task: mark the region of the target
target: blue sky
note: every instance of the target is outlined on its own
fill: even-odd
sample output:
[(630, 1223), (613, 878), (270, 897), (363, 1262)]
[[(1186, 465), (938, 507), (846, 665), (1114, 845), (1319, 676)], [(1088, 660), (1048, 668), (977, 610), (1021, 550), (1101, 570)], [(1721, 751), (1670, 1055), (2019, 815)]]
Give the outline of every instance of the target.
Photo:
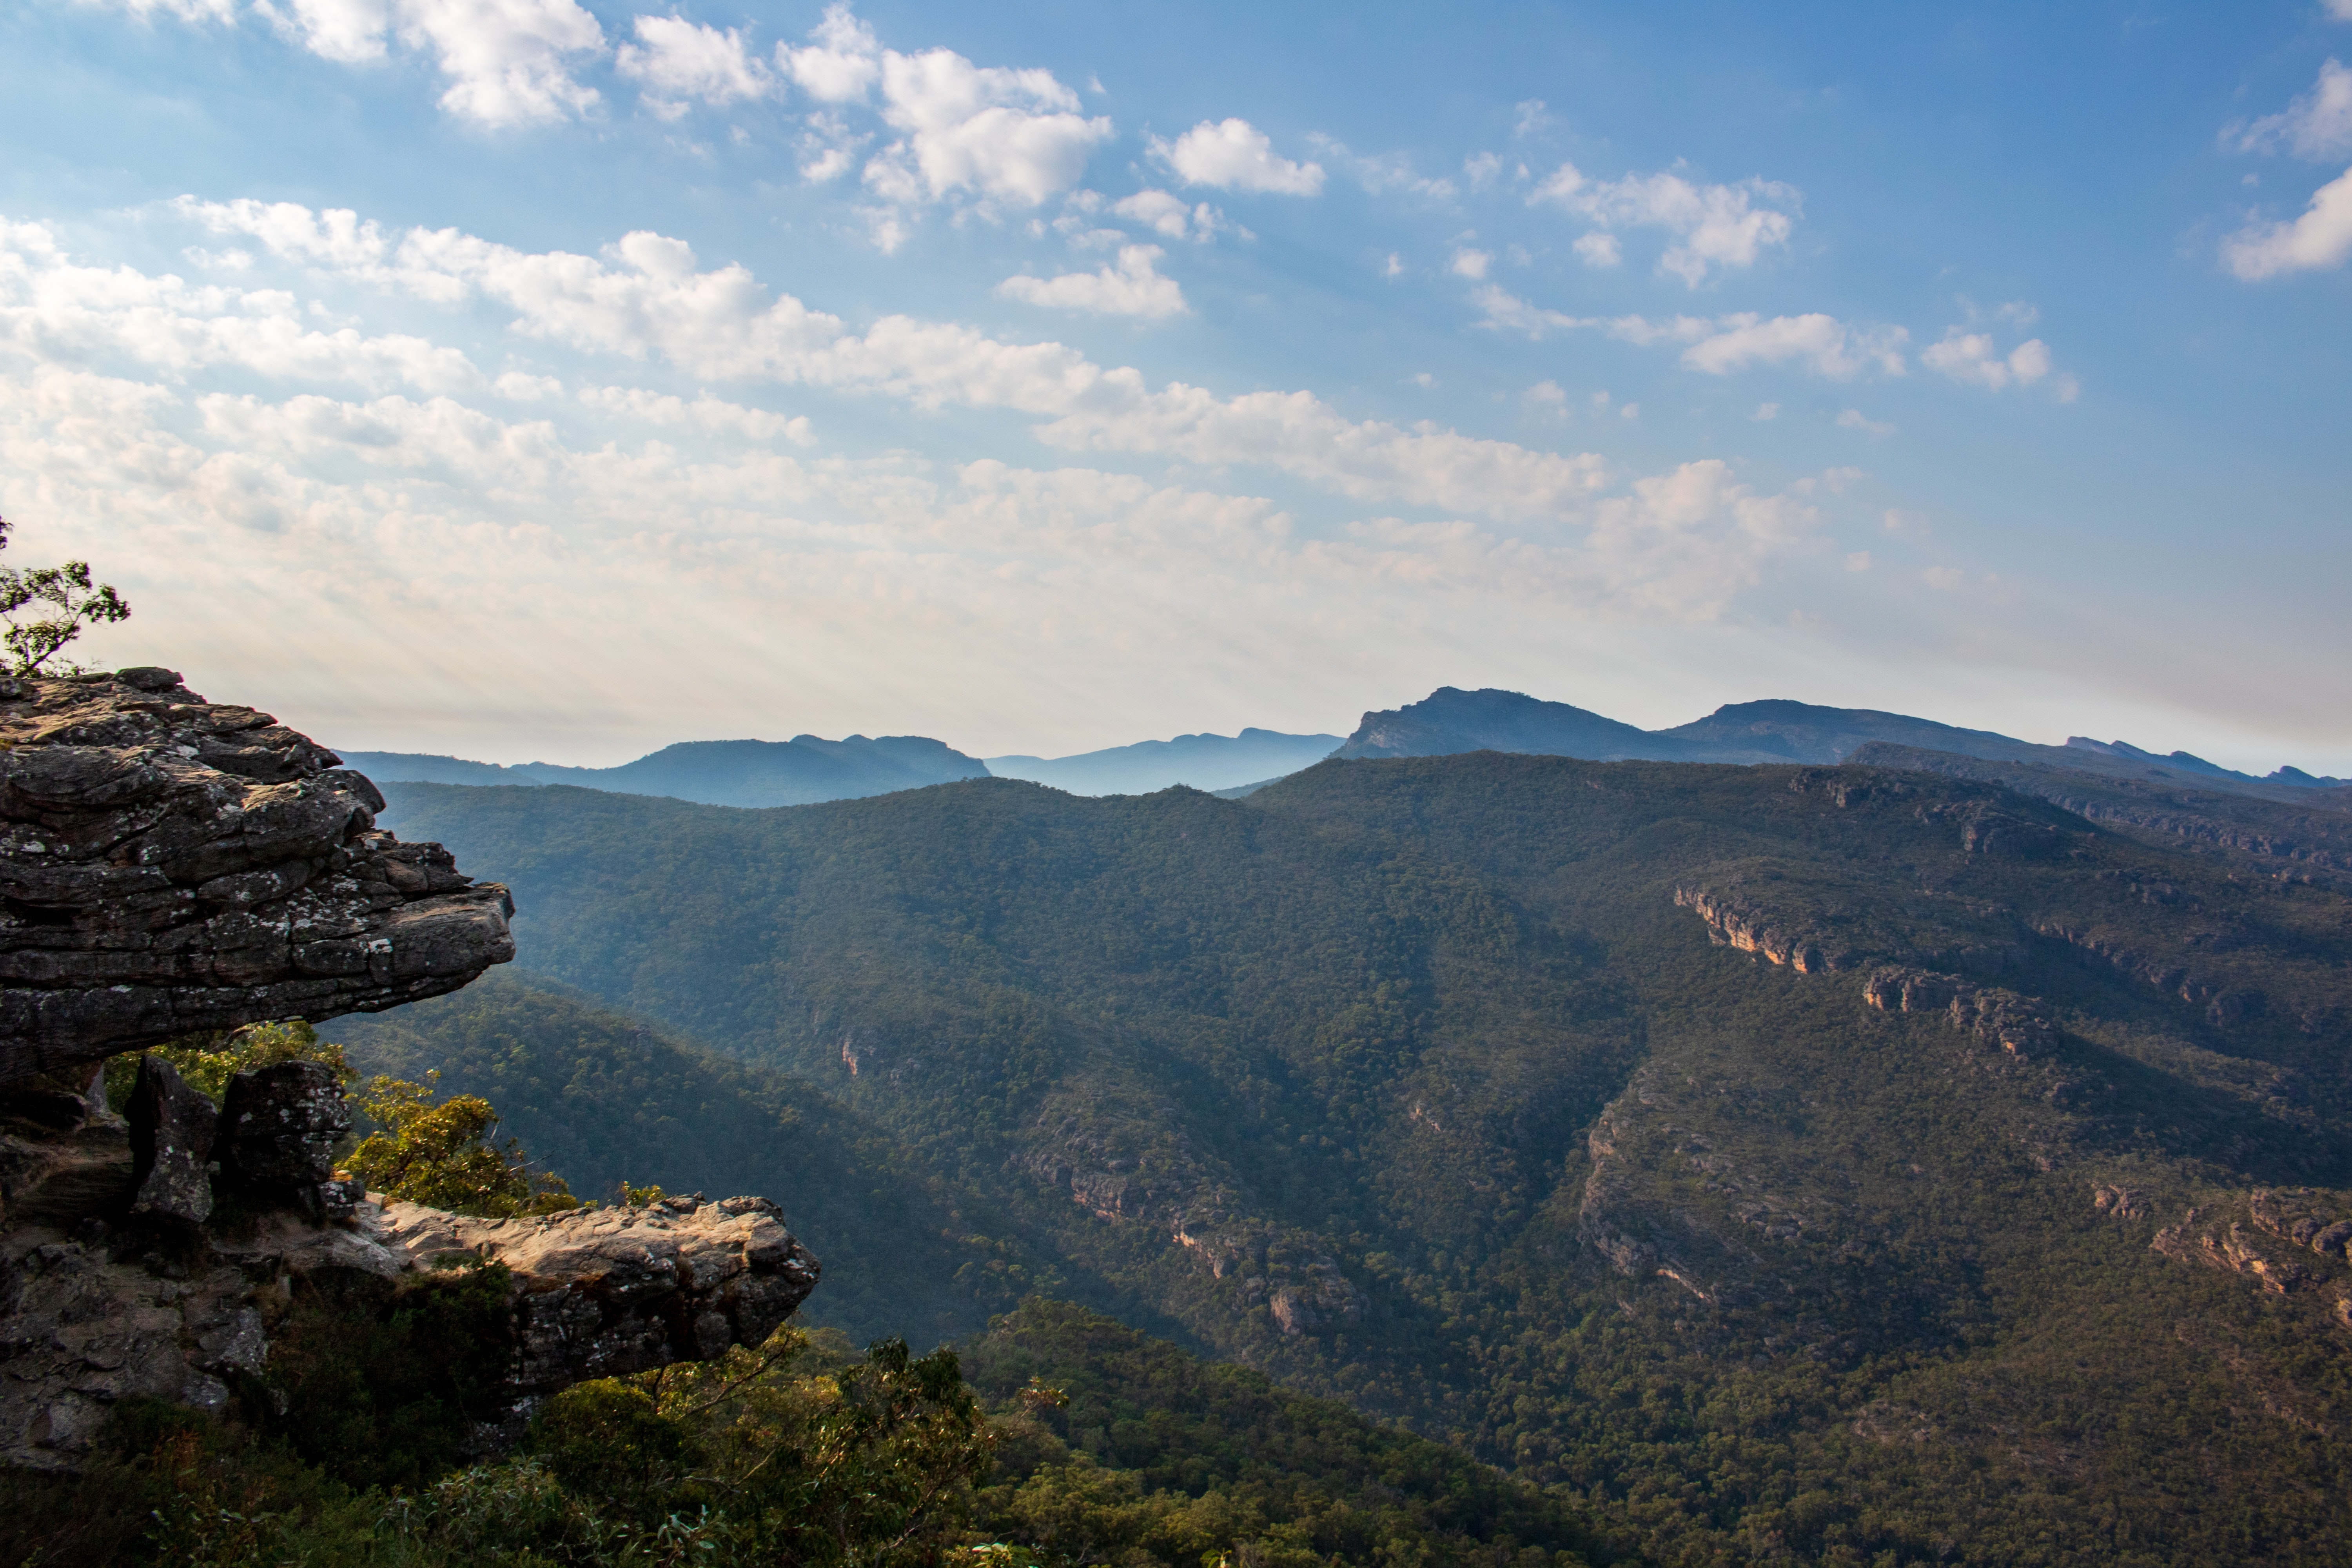
[(976, 754), (1066, 752), (1183, 731), (1336, 730), (1444, 684), (1507, 686), (1655, 726), (1760, 696), (1895, 709), (2056, 742), (2070, 732), (2352, 774), (2347, 374), (2352, 331), (2352, 0), (2263, 7), (845, 6), (472, 0), (26, 0), (0, 13), (0, 502), (25, 557), (89, 556), (138, 611), (90, 649), (105, 662), (162, 661), (342, 745), (608, 763), (679, 738), (927, 732)]

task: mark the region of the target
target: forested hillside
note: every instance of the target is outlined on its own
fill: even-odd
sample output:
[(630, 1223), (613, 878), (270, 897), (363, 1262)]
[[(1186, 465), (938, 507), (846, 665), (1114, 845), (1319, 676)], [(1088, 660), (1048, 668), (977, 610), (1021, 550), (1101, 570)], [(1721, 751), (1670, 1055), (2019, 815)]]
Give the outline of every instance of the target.
[[(2124, 1562), (2342, 1559), (2347, 1374), (2352, 905), (2330, 889), (2126, 837), (1982, 781), (1856, 768), (1738, 768), (1478, 755), (1325, 764), (1235, 802), (1191, 792), (1089, 801), (998, 780), (785, 811), (741, 812), (572, 790), (393, 785), (387, 823), (514, 887), (522, 962), (618, 1008), (815, 1088), (767, 1090), (837, 1129), (844, 1163), (765, 1169), (798, 1224), (824, 1182), (924, 1195), (944, 1269), (990, 1258), (1088, 1292), (1120, 1314), (1589, 1497), (1615, 1528), (1664, 1560)], [(859, 1235), (845, 1208), (828, 1277), (854, 1254), (932, 1244), (911, 1229)], [(987, 1309), (968, 1294), (866, 1299), (945, 1323)], [(409, 1068), (445, 1039), (415, 1008)], [(877, 1282), (934, 1265), (857, 1262)], [(510, 1116), (562, 1098), (503, 1090)]]

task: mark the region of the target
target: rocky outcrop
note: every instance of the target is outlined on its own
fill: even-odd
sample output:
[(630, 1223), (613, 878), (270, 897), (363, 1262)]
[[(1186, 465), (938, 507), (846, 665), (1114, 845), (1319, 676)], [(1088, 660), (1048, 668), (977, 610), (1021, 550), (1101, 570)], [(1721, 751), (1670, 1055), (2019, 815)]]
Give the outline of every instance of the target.
[(1941, 1012), (1952, 1026), (2022, 1060), (2044, 1056), (2055, 1040), (2053, 1026), (2042, 1001), (2005, 988), (1982, 986), (1961, 976), (1904, 966), (1885, 966), (1873, 972), (1864, 983), (1864, 1000), (1877, 1010), (1895, 1012)]
[(58, 679), (0, 678), (0, 1082), (20, 1079), (196, 1032), (257, 1021), (374, 1010), (455, 990), (513, 952), (505, 889), (470, 881), (437, 845), (403, 845), (373, 825), (384, 802), (370, 783), (307, 738), (249, 708), (205, 703), (167, 669), (142, 668)]
[(208, 1243), (192, 1259), (158, 1249), (140, 1232), (83, 1222), (75, 1235), (48, 1226), (18, 1227), (0, 1242), (0, 1464), (47, 1470), (74, 1468), (87, 1455), (113, 1404), (139, 1394), (222, 1412), (247, 1380), (267, 1380), (274, 1334), (299, 1300), (322, 1296), (354, 1312), (390, 1310), (456, 1259), (479, 1258), (508, 1267), (511, 1354), (492, 1416), (475, 1432), (475, 1447), (491, 1452), (520, 1434), (540, 1400), (574, 1382), (721, 1354), (730, 1345), (761, 1343), (814, 1289), (819, 1268), (765, 1199), (669, 1200), (648, 1208), (580, 1211), (532, 1220), (483, 1221), (399, 1203), (363, 1202), (347, 1226), (319, 1223), (287, 1210), (269, 1215), (248, 1235)]
[(1816, 973), (1853, 967), (1857, 958), (1827, 934), (1736, 894), (1702, 887), (1677, 887), (1674, 895), (1675, 905), (1691, 909), (1706, 923), (1711, 942), (1760, 956), (1774, 963), (1787, 965), (1801, 973)]
[(818, 1263), (785, 1227), (775, 1204), (748, 1195), (708, 1203), (696, 1194), (635, 1207), (573, 1211), (547, 1216), (490, 1220), (372, 1198), (355, 1215), (358, 1233), (398, 1256), (403, 1268), (430, 1268), (455, 1259), (479, 1258), (511, 1269), (517, 1350), (507, 1392), (517, 1405), (533, 1401), (577, 1381), (646, 1370), (676, 1361), (716, 1358), (732, 1345), (760, 1345), (807, 1297), (818, 1283)]

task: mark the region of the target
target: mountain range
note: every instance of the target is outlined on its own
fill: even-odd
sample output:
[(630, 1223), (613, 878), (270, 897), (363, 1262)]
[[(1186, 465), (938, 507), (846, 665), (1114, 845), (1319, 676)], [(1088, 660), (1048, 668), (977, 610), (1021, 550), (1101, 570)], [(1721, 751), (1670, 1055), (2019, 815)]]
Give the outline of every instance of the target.
[(985, 776), (1027, 779), (1077, 795), (1138, 795), (1180, 785), (1240, 795), (1329, 756), (1355, 758), (1453, 754), (1481, 750), (1602, 760), (1653, 760), (1746, 764), (1868, 761), (1905, 766), (1890, 753), (1864, 755), (1871, 746), (2058, 769), (2111, 781), (2222, 791), (2289, 805), (2352, 804), (2352, 784), (2285, 766), (2258, 779), (2179, 751), (2162, 756), (2126, 743), (2075, 737), (2055, 747), (1898, 714), (1772, 700), (1732, 704), (1681, 727), (1650, 731), (1573, 706), (1497, 689), (1440, 689), (1425, 700), (1393, 710), (1367, 712), (1349, 737), (1245, 729), (1234, 737), (1195, 733), (1055, 758), (1010, 754), (977, 759), (925, 737), (902, 737), (681, 742), (615, 768), (593, 769), (539, 763), (505, 766), (443, 755), (354, 751), (342, 753), (346, 764), (383, 782), (542, 785), (555, 784), (746, 807), (817, 804)]
[[(1235, 801), (1185, 789), (1094, 800), (1002, 778), (759, 814), (593, 791), (387, 784), (385, 823), (512, 887), (519, 962), (543, 978), (338, 1025), (362, 1058), (505, 1096), (517, 1129), (590, 1182), (766, 1180), (840, 1272), (833, 1321), (860, 1335), (971, 1336), (1028, 1296), (1059, 1297), (1447, 1443), (1591, 1509), (1611, 1537), (1654, 1562), (2340, 1563), (2352, 1550), (2339, 1502), (2352, 1424), (2351, 905), (2321, 841), (2224, 831), (2232, 813), (2295, 810), (2259, 797), (1900, 746), (1909, 766), (1688, 763), (1494, 753), (1329, 760)], [(2102, 793), (2063, 804), (1970, 769)]]

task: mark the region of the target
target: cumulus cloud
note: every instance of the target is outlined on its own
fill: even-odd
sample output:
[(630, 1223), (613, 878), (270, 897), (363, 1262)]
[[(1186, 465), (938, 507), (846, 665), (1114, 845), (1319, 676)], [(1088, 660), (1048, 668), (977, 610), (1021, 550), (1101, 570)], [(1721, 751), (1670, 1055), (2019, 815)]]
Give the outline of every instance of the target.
[(1454, 251), (1449, 263), (1449, 269), (1457, 276), (1472, 279), (1482, 280), (1486, 279), (1494, 258), (1492, 253), (1464, 246)]
[(2039, 339), (2028, 340), (2002, 356), (1991, 334), (1968, 332), (1958, 326), (1948, 329), (1943, 340), (1920, 351), (1922, 363), (1953, 380), (1995, 391), (2034, 384), (2049, 379), (2062, 401), (2072, 401), (2078, 390), (2071, 376), (2053, 376), (2053, 360), (2048, 346)]
[(1221, 122), (1202, 121), (1172, 142), (1154, 136), (1150, 151), (1187, 184), (1248, 192), (1311, 196), (1320, 195), (1326, 177), (1322, 166), (1313, 162), (1294, 162), (1275, 154), (1269, 136), (1240, 118), (1230, 118)]
[(1839, 428), (1854, 430), (1875, 437), (1882, 437), (1892, 434), (1895, 428), (1892, 424), (1873, 420), (1855, 408), (1849, 407), (1840, 412), (1834, 422)]
[(1143, 224), (1166, 237), (1206, 241), (1228, 226), (1220, 211), (1207, 203), (1189, 204), (1168, 192), (1148, 187), (1111, 205), (1112, 213)]
[(1564, 163), (1535, 187), (1528, 203), (1555, 205), (1586, 218), (1604, 231), (1648, 226), (1666, 230), (1675, 239), (1661, 258), (1659, 268), (1696, 288), (1715, 269), (1753, 266), (1766, 249), (1786, 245), (1793, 222), (1791, 212), (1800, 198), (1792, 186), (1754, 178), (1730, 184), (1697, 184), (1674, 173), (1628, 176), (1619, 181), (1593, 181), (1570, 163)]
[(812, 98), (829, 105), (864, 101), (881, 75), (881, 47), (872, 27), (855, 16), (847, 4), (829, 4), (805, 47), (780, 43), (775, 53), (778, 69)]
[[(322, 58), (341, 63), (356, 64), (383, 58), (386, 52), (385, 42), (394, 0), (278, 0), (278, 4), (257, 6), (278, 30)], [(225, 14), (231, 0), (220, 0)]]
[(441, 71), (452, 80), (438, 102), (448, 112), (488, 128), (556, 120), (589, 110), (599, 100), (598, 92), (573, 79), (571, 71), (578, 59), (602, 51), (605, 39), (595, 19), (572, 0), (394, 0), (393, 8), (399, 36), (405, 45), (432, 52)]
[(2325, 161), (2352, 152), (2352, 72), (2333, 58), (2325, 61), (2313, 89), (2294, 100), (2284, 112), (2226, 127), (2222, 133), (2223, 142), (2242, 152), (2276, 152), (2283, 148), (2302, 158)]
[(1887, 375), (1903, 375), (1906, 366), (1900, 349), (1909, 334), (1900, 327), (1858, 325), (1818, 312), (1765, 319), (1750, 312), (1717, 318), (1710, 331), (1685, 350), (1681, 362), (1690, 368), (1715, 374), (1727, 374), (1759, 364), (1795, 363), (1814, 374), (1833, 379), (1851, 379), (1870, 371)]
[(614, 68), (622, 75), (643, 83), (646, 105), (664, 119), (682, 117), (693, 100), (715, 107), (765, 95), (773, 84), (766, 65), (748, 56), (740, 29), (723, 30), (678, 18), (640, 15), (634, 20), (637, 44), (624, 45), (617, 53)]
[(1121, 247), (1116, 265), (1107, 265), (1095, 272), (1065, 274), (1046, 279), (1021, 274), (1001, 282), (998, 292), (1029, 304), (1095, 313), (1159, 319), (1188, 310), (1178, 282), (1157, 272), (1155, 264), (1165, 253), (1159, 246), (1131, 245)]
[(912, 206), (963, 191), (1032, 207), (1078, 184), (1092, 148), (1111, 134), (1111, 121), (1081, 114), (1078, 97), (1045, 70), (980, 67), (943, 47), (911, 56), (885, 51), (880, 61), (884, 119), (901, 137), (870, 160), (864, 174), (866, 184), (887, 200)]
[[(552, 121), (587, 112), (600, 101), (597, 91), (576, 79), (574, 69), (606, 46), (601, 26), (573, 0), (255, 0), (253, 10), (283, 35), (320, 57), (350, 65), (383, 58), (390, 39), (432, 56), (448, 84), (438, 100), (444, 110), (488, 129)], [(111, 0), (114, 5), (142, 17), (165, 13), (186, 20), (236, 23), (236, 0)]]
[(2251, 225), (2223, 242), (2223, 262), (2239, 279), (2253, 281), (2297, 271), (2329, 269), (2342, 266), (2352, 254), (2352, 170), (2315, 192), (2304, 214), (2291, 222)]

